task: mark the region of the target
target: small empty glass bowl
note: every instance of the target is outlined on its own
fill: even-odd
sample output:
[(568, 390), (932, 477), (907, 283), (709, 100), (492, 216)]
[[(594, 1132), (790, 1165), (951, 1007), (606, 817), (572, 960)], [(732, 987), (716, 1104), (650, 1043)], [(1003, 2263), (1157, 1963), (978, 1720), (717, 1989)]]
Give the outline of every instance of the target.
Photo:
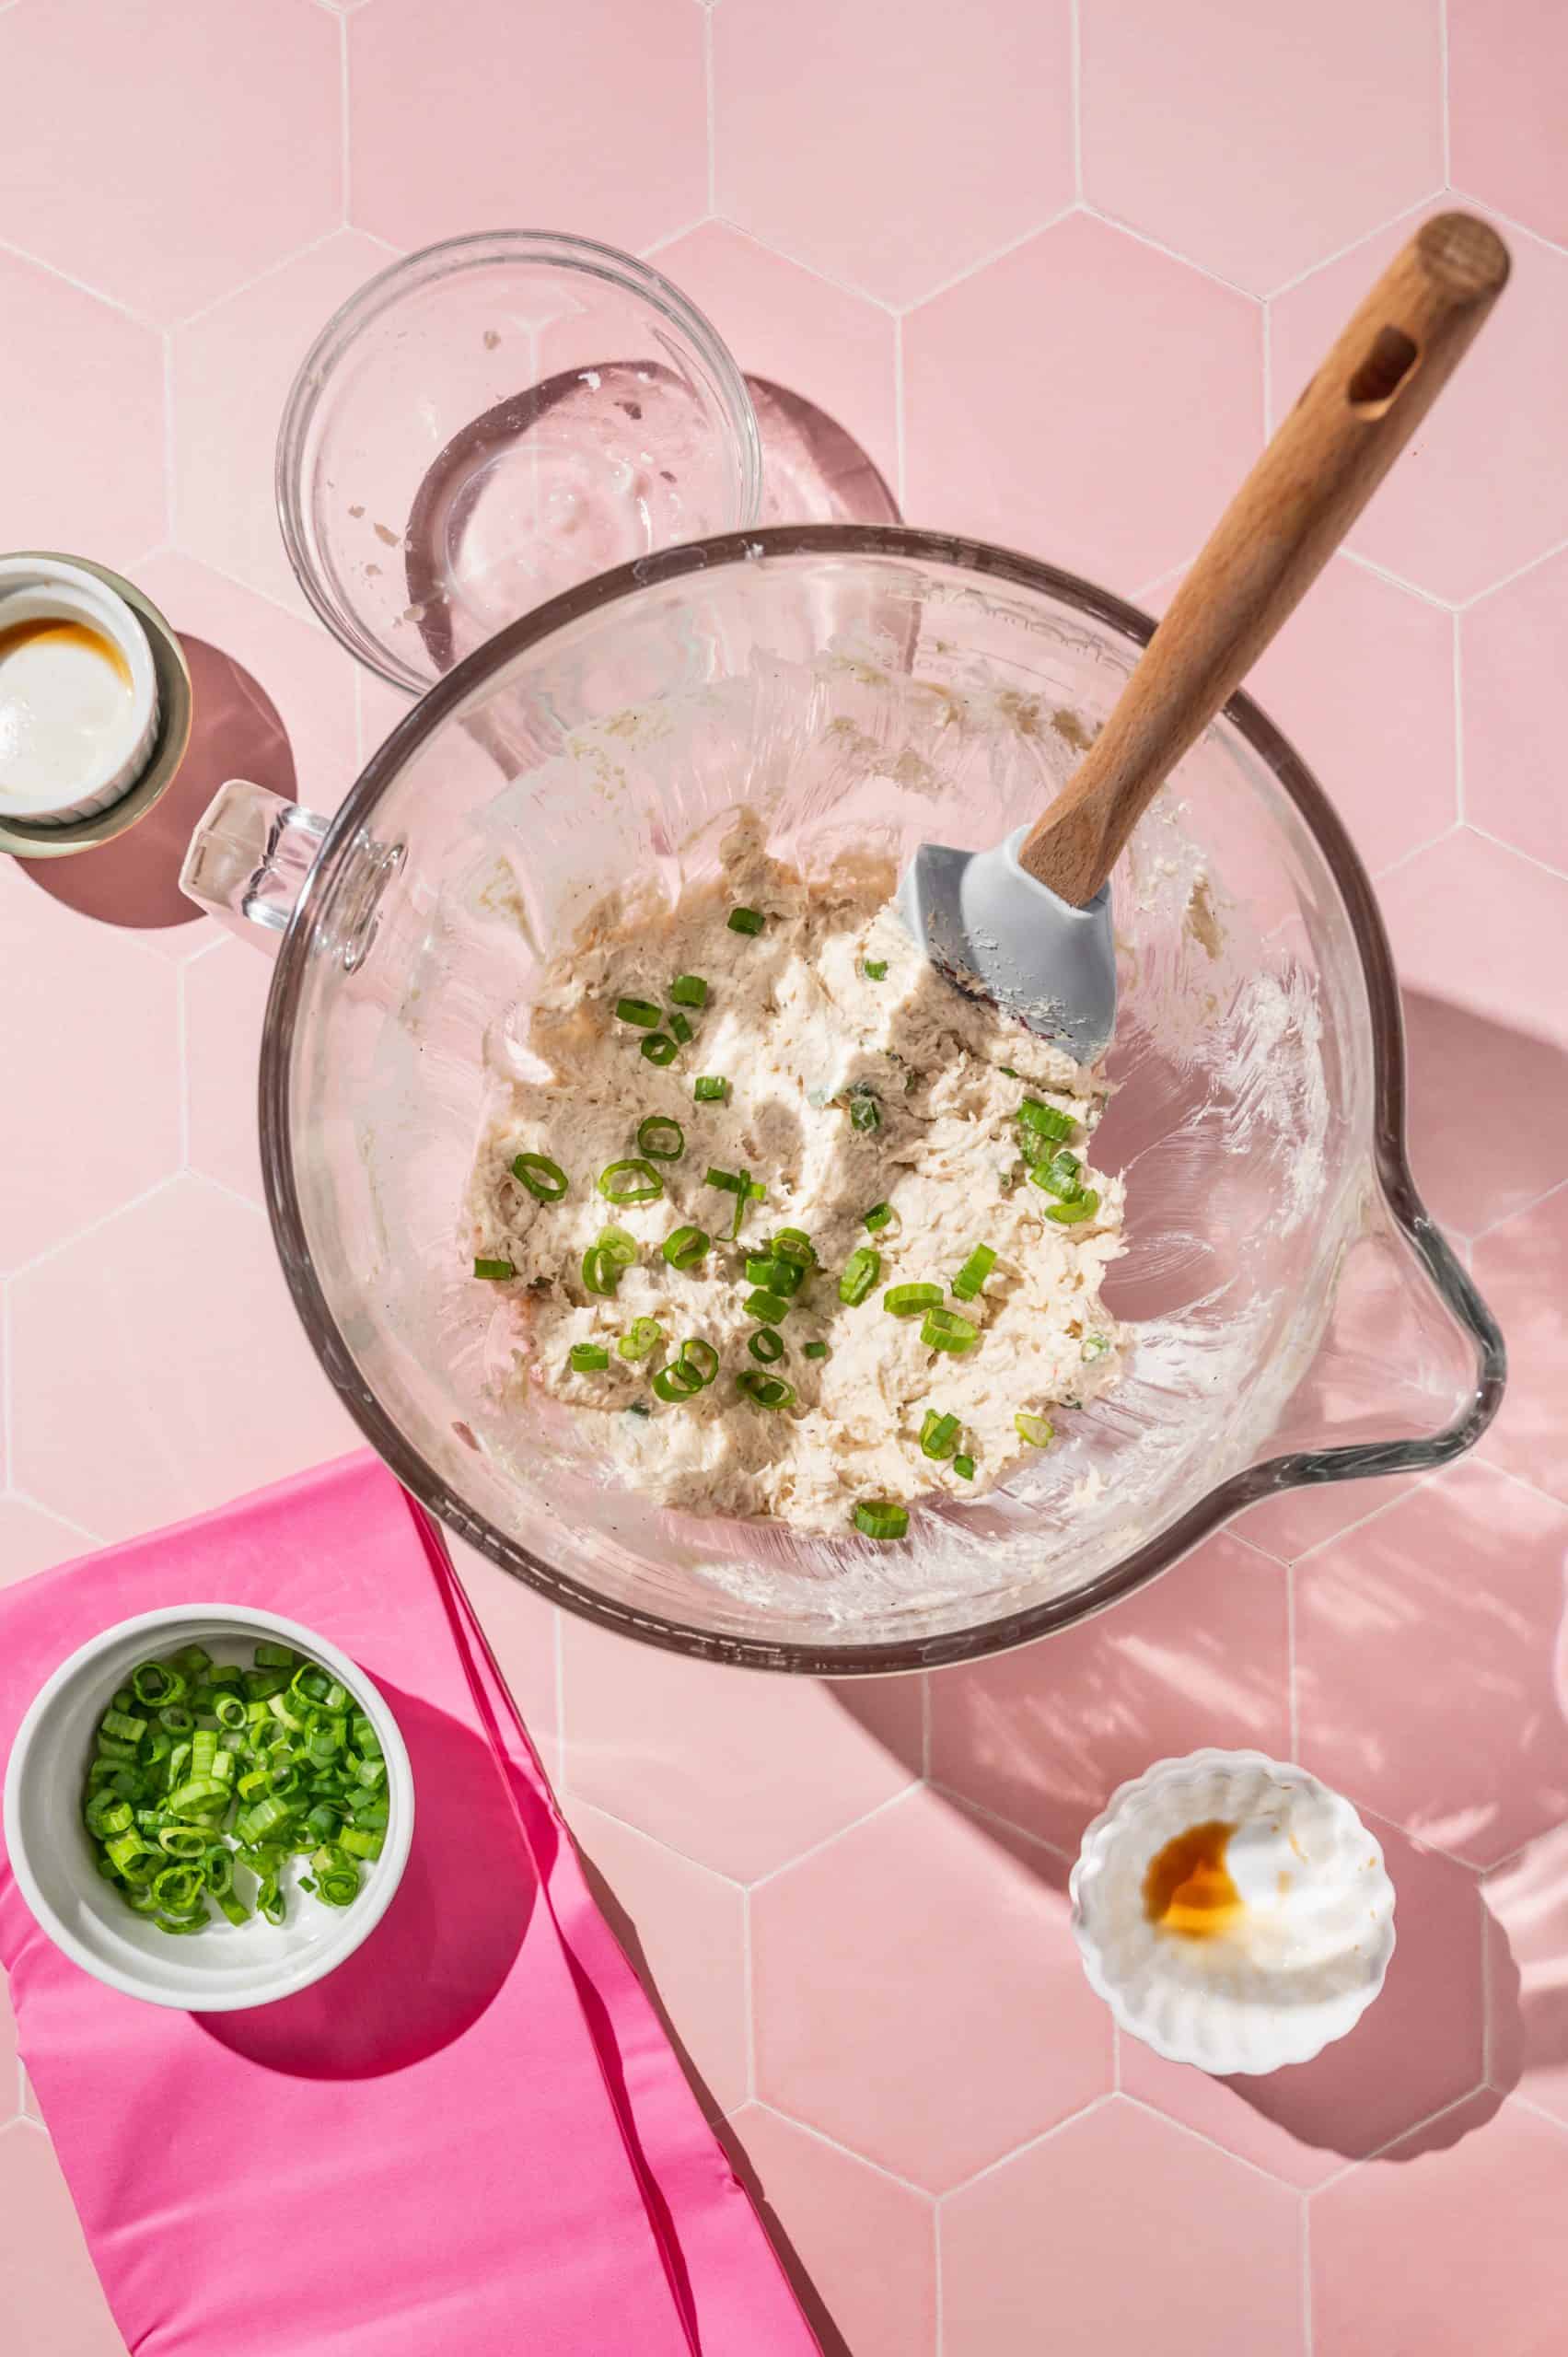
[(560, 233), (505, 231), (452, 238), (399, 261), (360, 288), (327, 324), (306, 357), (285, 406), (276, 455), (276, 496), (285, 545), (304, 593), (344, 646), (391, 683), (419, 692), (512, 621), (587, 577), (669, 546), (758, 522), (762, 466), (756, 414), (738, 368), (706, 319), (656, 270), (610, 247)]

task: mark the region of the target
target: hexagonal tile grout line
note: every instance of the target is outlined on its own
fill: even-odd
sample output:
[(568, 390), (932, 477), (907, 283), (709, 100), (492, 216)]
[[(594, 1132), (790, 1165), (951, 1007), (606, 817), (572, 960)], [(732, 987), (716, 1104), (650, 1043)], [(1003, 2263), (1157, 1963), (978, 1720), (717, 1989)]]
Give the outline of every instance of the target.
[(850, 1834), (909, 1800), (922, 1789), (922, 1781), (916, 1780), (890, 1794), (853, 1820), (748, 1883), (741, 1883), (738, 1887), (749, 1892), (758, 1891), (842, 1841)]
[(1446, 194), (1454, 193), (1446, 180), (1418, 197), (1402, 204), (1391, 215), (1360, 233), (1330, 253), (1316, 260), (1293, 276), (1268, 289), (1264, 299), (1271, 302), (1296, 289), (1309, 279), (1353, 253)]
[(26, 249), (0, 238), (0, 252), (40, 271), (125, 318), (155, 335), (161, 332), (162, 323), (50, 261), (46, 261)]
[(944, 2206), (958, 2195), (968, 2192), (1004, 2167), (1049, 2142), (1070, 2127), (1114, 2103), (1131, 2103), (1134, 2100), (1113, 2089), (1105, 2091), (1034, 2137), (1029, 2138), (983, 2165), (968, 2177), (941, 2193), (927, 2197), (934, 2200), (939, 2217)]
[[(703, 66), (706, 139), (706, 186), (708, 208), (713, 213), (716, 205), (716, 101), (714, 22), (712, 6), (703, 6)], [(696, 0), (696, 5), (702, 6), (702, 0)]]
[(1412, 2123), (1408, 2124), (1365, 2154), (1349, 2161), (1316, 2184), (1301, 2189), (1304, 2201), (1308, 2207), (1319, 2196), (1355, 2173), (1371, 2165), (1395, 2146), (1434, 2124), (1473, 2100), (1478, 2094), (1494, 2092), (1483, 2080)]
[(995, 1810), (973, 1801), (956, 1788), (937, 1779), (926, 1778), (923, 1782), (932, 1793), (960, 1811), (1049, 1855), (1070, 1869), (1077, 1852), (1064, 1850), (1045, 1838), (1017, 1824)]
[(1504, 2102), (1515, 2104), (1564, 2136), (1568, 2136), (1568, 2123), (1558, 2115), (1543, 2107), (1531, 2097), (1520, 2093), (1516, 2089), (1506, 2092), (1493, 2088), (1487, 2091), (1501, 2094)]
[[(870, 2170), (904, 2191), (914, 2195), (935, 2211), (944, 2197), (938, 2196), (830, 2135), (808, 2121), (798, 2118), (770, 2100), (752, 2096), (748, 2101), (824, 2146)], [(726, 2119), (733, 2119), (733, 2113), (726, 2113)]]
[(351, 103), (348, 11), (339, 11), (338, 16), (339, 53), (341, 222), (345, 229), (351, 225), (351, 142), (350, 138)]
[(1568, 539), (1563, 539), (1551, 547), (1530, 558), (1458, 603), (1455, 610), (1459, 614), (1467, 613), (1481, 603), (1518, 582), (1568, 551)]
[(59, 1524), (63, 1528), (84, 1540), (89, 1548), (101, 1548), (110, 1543), (99, 1533), (90, 1529), (73, 1517), (48, 1504), (29, 1491), (13, 1482), (2, 1494), (9, 1501), (21, 1504), (48, 1520)]
[(1469, 1240), (1476, 1245), (1493, 1236), (1514, 1221), (1522, 1219), (1538, 1210), (1568, 1187), (1568, 1178), (1562, 1178), (1542, 1190), (1539, 1195), (1503, 1214), (1484, 1227), (1474, 1232)]
[(1210, 266), (1199, 262), (1122, 217), (1086, 198), (1069, 210), (1076, 210), (1158, 253), (1184, 268), (1192, 271), (1260, 310), (1270, 296), (1244, 287)]
[[(1076, 198), (969, 263), (914, 299), (900, 305), (879, 303), (878, 307), (897, 318), (905, 318), (942, 297), (993, 264), (1004, 260), (1074, 215), (1082, 214), (1094, 217), (1089, 207)], [(863, 298), (876, 302), (877, 298), (867, 296)], [(862, 290), (840, 289), (858, 293)]]
[(1473, 195), (1461, 188), (1451, 186), (1448, 192), (1467, 203), (1473, 204), (1516, 235), (1527, 238), (1548, 250), (1568, 258), (1568, 243), (1553, 238), (1504, 212), (1488, 199)]
[(1442, 146), (1442, 162), (1445, 187), (1451, 187), (1451, 127), (1448, 0), (1437, 0), (1438, 58), (1439, 76), (1439, 120)]
[(8, 1285), (17, 1278), (37, 1269), (96, 1234), (111, 1221), (152, 1200), (186, 1173), (175, 1170), (167, 1172), (146, 1188), (89, 1221), (68, 1236), (58, 1238), (8, 1271), (6, 1282)]
[(1481, 839), (1518, 858), (1538, 870), (1561, 881), (1568, 881), (1568, 872), (1554, 866), (1516, 844), (1497, 836), (1475, 821), (1467, 819), (1465, 823), (1469, 830)]

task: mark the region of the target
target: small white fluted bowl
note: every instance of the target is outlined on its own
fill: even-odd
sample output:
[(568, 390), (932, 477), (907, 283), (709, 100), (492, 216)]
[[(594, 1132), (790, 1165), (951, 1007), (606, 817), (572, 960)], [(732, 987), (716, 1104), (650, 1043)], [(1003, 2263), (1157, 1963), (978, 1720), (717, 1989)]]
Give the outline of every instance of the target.
[[(1120, 1788), (1086, 1831), (1069, 1881), (1073, 1927), (1088, 1979), (1123, 2029), (1163, 2056), (1221, 2075), (1265, 2073), (1310, 2060), (1353, 2027), (1380, 1991), (1394, 1947), (1394, 1890), (1378, 1844), (1347, 1802), (1304, 1771), (1257, 1752), (1208, 1749), (1160, 1762)], [(1276, 1809), (1283, 1798), (1311, 1834), (1311, 1857), (1323, 1862), (1325, 1903), (1308, 1916), (1208, 1940), (1190, 1940), (1150, 1924), (1144, 1910), (1143, 1884), (1149, 1864), (1178, 1833), (1212, 1820), (1245, 1825)]]

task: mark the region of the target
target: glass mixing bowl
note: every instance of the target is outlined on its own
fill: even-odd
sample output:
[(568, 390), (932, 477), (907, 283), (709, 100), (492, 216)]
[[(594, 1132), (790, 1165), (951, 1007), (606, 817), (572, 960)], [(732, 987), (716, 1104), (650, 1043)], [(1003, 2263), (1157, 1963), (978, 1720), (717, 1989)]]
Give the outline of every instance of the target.
[(562, 233), (507, 230), (456, 238), (400, 260), (358, 289), (323, 328), (301, 365), (281, 418), (275, 461), (276, 502), (285, 545), (304, 593), (344, 646), (391, 683), (417, 692), (513, 620), (569, 586), (656, 548), (752, 525), (760, 517), (761, 458), (757, 416), (734, 359), (705, 317), (657, 270), (610, 247)]
[(581, 1425), (547, 1399), (520, 1408), (500, 1386), (514, 1350), (505, 1311), (469, 1271), (459, 1219), (493, 1058), (517, 1052), (541, 962), (609, 885), (653, 875), (670, 896), (705, 868), (738, 803), (762, 812), (773, 847), (806, 863), (869, 839), (901, 859), (922, 839), (985, 846), (1028, 819), (1068, 774), (1154, 625), (1102, 591), (1015, 554), (912, 530), (838, 526), (778, 528), (670, 550), (577, 587), (499, 634), (410, 711), (329, 825), (238, 785), (218, 799), (187, 865), (193, 894), (281, 942), (265, 1028), (259, 1097), (267, 1197), (287, 1281), (320, 1360), (369, 1439), (414, 1494), (503, 1567), (593, 1620), (689, 1654), (809, 1674), (879, 1673), (966, 1659), (1056, 1630), (1135, 1589), (1243, 1505), (1290, 1486), (1436, 1467), (1479, 1437), (1502, 1394), (1503, 1344), (1485, 1306), (1416, 1196), (1405, 1158), (1400, 1010), (1388, 945), (1365, 873), (1323, 793), (1262, 713), (1239, 695), (1181, 766), (1144, 822), (1114, 886), (1123, 999), (1097, 1162), (1127, 1172), (1127, 1253), (1110, 1271), (1109, 1306), (1137, 1330), (1130, 1376), (1100, 1403), (1060, 1417), (1058, 1444), (985, 1499), (922, 1509), (897, 1547), (666, 1512), (610, 1480)]

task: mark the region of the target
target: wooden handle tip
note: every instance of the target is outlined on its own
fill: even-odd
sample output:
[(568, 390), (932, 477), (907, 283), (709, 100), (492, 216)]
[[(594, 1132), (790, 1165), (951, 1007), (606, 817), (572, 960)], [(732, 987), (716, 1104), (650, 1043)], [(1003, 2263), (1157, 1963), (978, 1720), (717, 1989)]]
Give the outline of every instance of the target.
[(1419, 230), (1415, 243), (1424, 266), (1459, 298), (1471, 300), (1496, 295), (1505, 284), (1511, 270), (1511, 253), (1501, 237), (1488, 223), (1470, 214), (1454, 210), (1433, 217)]

